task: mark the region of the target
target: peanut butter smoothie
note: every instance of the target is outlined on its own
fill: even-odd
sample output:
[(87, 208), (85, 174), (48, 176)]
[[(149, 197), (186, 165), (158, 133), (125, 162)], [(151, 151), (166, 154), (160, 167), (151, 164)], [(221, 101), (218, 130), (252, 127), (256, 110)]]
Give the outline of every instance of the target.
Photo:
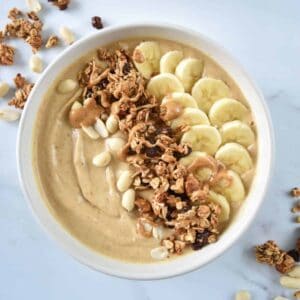
[(230, 223), (235, 213), (245, 199), (255, 172), (256, 144), (255, 126), (249, 107), (238, 86), (222, 68), (202, 52), (171, 41), (151, 39), (146, 41), (136, 40), (122, 41), (94, 51), (84, 56), (57, 76), (51, 87), (45, 94), (36, 122), (33, 146), (36, 175), (43, 198), (52, 214), (70, 234), (87, 246), (104, 255), (117, 259), (138, 263), (148, 263), (167, 260), (192, 251), (199, 250), (211, 243), (218, 242), (218, 238)]

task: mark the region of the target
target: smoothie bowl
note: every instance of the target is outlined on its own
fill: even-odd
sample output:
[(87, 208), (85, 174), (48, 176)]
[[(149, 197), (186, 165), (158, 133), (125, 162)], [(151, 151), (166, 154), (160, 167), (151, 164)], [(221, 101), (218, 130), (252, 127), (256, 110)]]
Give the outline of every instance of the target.
[(18, 141), (18, 160), (21, 183), (34, 214), (46, 230), (73, 256), (87, 265), (108, 274), (134, 279), (155, 279), (173, 276), (198, 268), (224, 252), (248, 227), (263, 199), (271, 171), (273, 139), (269, 117), (261, 94), (239, 65), (219, 46), (204, 36), (189, 30), (167, 25), (142, 25), (138, 24), (106, 29), (74, 44), (49, 66), (33, 90), (22, 117)]

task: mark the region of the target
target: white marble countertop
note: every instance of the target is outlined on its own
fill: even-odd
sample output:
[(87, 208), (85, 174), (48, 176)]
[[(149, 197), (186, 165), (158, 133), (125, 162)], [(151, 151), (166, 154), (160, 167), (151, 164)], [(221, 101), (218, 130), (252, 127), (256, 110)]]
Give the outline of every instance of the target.
[[(47, 237), (32, 217), (21, 192), (17, 176), (15, 153), (16, 139), (18, 124), (0, 123), (0, 132), (0, 299), (73, 299), (160, 299), (208, 299), (219, 300), (234, 299), (234, 292), (242, 288), (251, 291), (253, 299), (268, 300), (279, 294), (291, 297), (291, 293), (282, 289), (278, 283), (278, 273), (271, 271), (268, 267), (256, 264), (252, 254), (253, 245), (269, 239), (275, 239), (285, 248), (291, 248), (300, 226), (292, 222), (293, 217), (290, 210), (293, 200), (287, 196), (287, 191), (300, 184), (299, 172), (300, 168), (299, 150), (300, 146), (299, 132), (300, 124), (300, 86), (299, 81), (300, 57), (300, 2), (296, 0), (254, 0), (250, 1), (230, 0), (196, 1), (192, 0), (152, 1), (128, 0), (103, 0), (85, 1), (73, 0), (69, 10), (62, 12), (55, 9), (46, 0), (42, 0), (44, 8), (42, 15), (48, 33), (57, 31), (60, 23), (72, 27), (79, 38), (94, 31), (90, 24), (90, 18), (94, 15), (102, 16), (105, 26), (141, 21), (166, 21), (186, 26), (204, 33), (225, 46), (244, 66), (262, 89), (271, 112), (276, 138), (276, 158), (273, 178), (263, 205), (248, 231), (234, 246), (218, 259), (199, 270), (186, 275), (161, 281), (141, 282), (118, 279), (95, 272), (78, 263), (59, 248), (57, 244)], [(13, 67), (0, 67), (0, 80), (8, 81), (12, 86), (12, 79), (18, 71), (35, 79), (26, 65), (31, 52), (28, 46), (16, 40), (12, 44), (18, 47), (16, 63)], [(24, 0), (0, 0), (0, 27), (5, 24), (7, 11), (14, 6), (25, 8)], [(41, 52), (44, 61), (48, 63), (61, 51), (62, 47)], [(1, 107), (5, 106), (5, 101), (1, 100)]]

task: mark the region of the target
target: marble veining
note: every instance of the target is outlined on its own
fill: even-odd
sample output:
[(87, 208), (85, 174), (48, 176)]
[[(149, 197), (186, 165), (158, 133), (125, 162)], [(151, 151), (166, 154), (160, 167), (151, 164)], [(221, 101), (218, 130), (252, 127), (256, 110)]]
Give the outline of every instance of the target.
[[(199, 31), (209, 36), (225, 47), (237, 58), (256, 81), (264, 94), (270, 110), (276, 138), (276, 157), (273, 177), (264, 202), (253, 223), (241, 239), (222, 256), (201, 269), (179, 277), (160, 281), (144, 282), (130, 281), (111, 277), (95, 272), (80, 264), (63, 252), (38, 226), (26, 204), (18, 183), (15, 155), (16, 137), (18, 124), (0, 123), (0, 258), (0, 299), (8, 300), (27, 299), (121, 299), (145, 300), (170, 299), (204, 299), (221, 300), (234, 299), (234, 293), (240, 289), (248, 289), (252, 294), (254, 299), (269, 300), (278, 295), (286, 296), (292, 299), (292, 293), (281, 288), (278, 283), (279, 276), (267, 267), (256, 264), (252, 254), (253, 245), (269, 239), (276, 239), (284, 247), (288, 249), (293, 247), (293, 241), (299, 234), (299, 225), (293, 222), (293, 217), (290, 211), (293, 201), (286, 193), (289, 189), (300, 184), (299, 172), (300, 166), (299, 151), (300, 147), (299, 130), (300, 88), (299, 81), (300, 59), (299, 19), (300, 2), (293, 0), (254, 0), (250, 1), (228, 0), (203, 1), (181, 0), (165, 1), (153, 0), (148, 2), (135, 0), (86, 1), (72, 0), (73, 3), (68, 11), (59, 11), (45, 1), (41, 1), (43, 5), (42, 17), (46, 25), (46, 33), (58, 33), (58, 24), (69, 25), (75, 32), (78, 39), (96, 30), (90, 24), (90, 18), (94, 15), (99, 15), (103, 18), (105, 26), (143, 21), (160, 21), (180, 24)], [(30, 48), (21, 41), (11, 41), (18, 48), (16, 63), (13, 67), (0, 67), (0, 80), (8, 81), (12, 86), (12, 79), (19, 71), (34, 81), (38, 77), (29, 71), (27, 62), (31, 54)], [(25, 1), (17, 0), (0, 0), (0, 28), (5, 24), (7, 11), (14, 6), (25, 9)], [(57, 48), (46, 50), (40, 53), (46, 66), (64, 47), (62, 45)], [(5, 106), (5, 101), (1, 100), (0, 107)]]

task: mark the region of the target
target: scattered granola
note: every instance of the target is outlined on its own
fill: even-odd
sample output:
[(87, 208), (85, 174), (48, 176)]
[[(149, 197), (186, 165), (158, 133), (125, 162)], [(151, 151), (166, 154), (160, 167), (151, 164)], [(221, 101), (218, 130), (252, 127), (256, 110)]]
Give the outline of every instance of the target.
[(70, 0), (48, 0), (48, 2), (50, 2), (55, 6), (59, 8), (60, 10), (64, 10), (67, 9), (70, 3)]
[(9, 17), (12, 21), (10, 23), (6, 24), (5, 28), (3, 32), (3, 38), (10, 38), (12, 37), (17, 38), (21, 38), (31, 46), (33, 51), (34, 52), (38, 51), (42, 45), (42, 35), (41, 35), (43, 24), (38, 17), (35, 12), (31, 11), (31, 12), (27, 14), (27, 18), (18, 9), (14, 8), (9, 13)]
[(296, 197), (294, 198), (300, 197), (300, 188), (296, 187), (292, 189), (290, 193), (292, 197)]
[(59, 42), (59, 38), (57, 36), (53, 35), (51, 35), (48, 39), (46, 43), (45, 48), (51, 48), (56, 46)]
[(8, 45), (2, 43), (1, 45), (0, 43), (0, 65), (12, 65), (14, 62), (15, 49), (12, 47)]
[(261, 245), (255, 247), (256, 257), (257, 261), (261, 263), (265, 263), (270, 265), (271, 266), (275, 266), (276, 270), (282, 273), (286, 273), (290, 271), (294, 267), (295, 263), (295, 260), (289, 255), (286, 252), (279, 248), (277, 244), (273, 241), (267, 241), (267, 242)]
[(17, 108), (23, 109), (26, 101), (30, 93), (32, 88), (33, 88), (33, 84), (28, 82), (27, 81), (21, 74), (17, 74), (14, 80), (17, 90), (16, 89), (15, 95), (8, 103), (9, 105), (14, 106)]
[(97, 16), (93, 16), (95, 17), (92, 17), (91, 22), (93, 27), (97, 29), (102, 29), (103, 27), (103, 25), (101, 17)]

